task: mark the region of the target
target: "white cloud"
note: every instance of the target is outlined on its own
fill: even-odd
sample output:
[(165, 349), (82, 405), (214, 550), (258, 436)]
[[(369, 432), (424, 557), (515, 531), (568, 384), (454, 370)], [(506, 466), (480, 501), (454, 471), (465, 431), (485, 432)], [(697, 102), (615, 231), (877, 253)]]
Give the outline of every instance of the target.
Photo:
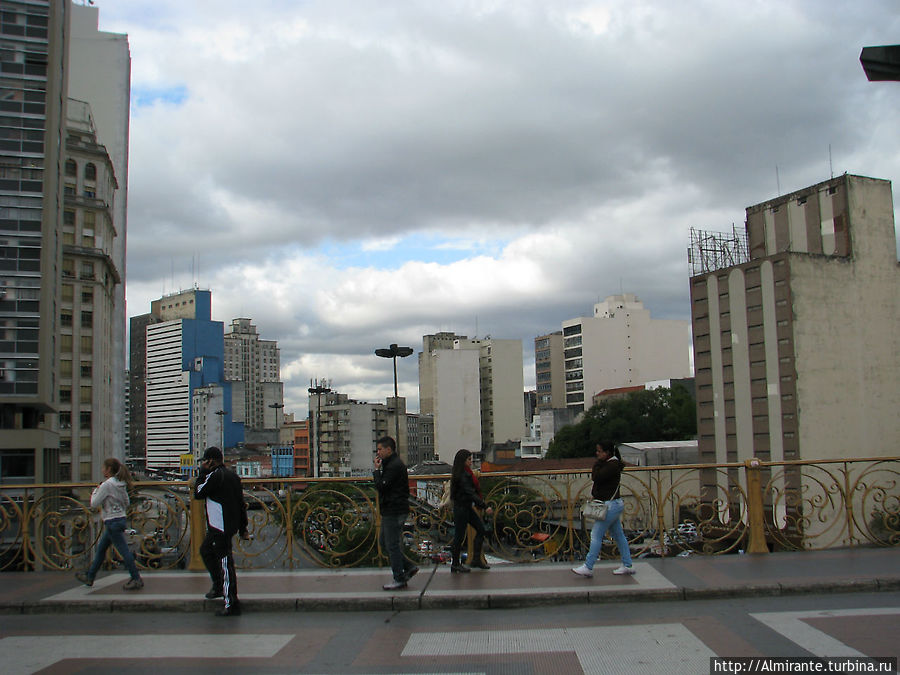
[[(265, 338), (279, 340), (289, 409), (303, 409), (309, 378), (328, 377), (341, 392), (376, 401), (391, 393), (391, 374), (371, 351), (394, 342), (420, 347), (422, 334), (443, 330), (522, 338), (529, 359), (534, 336), (557, 329), (562, 320), (590, 312), (594, 302), (620, 290), (636, 292), (656, 316), (688, 318), (688, 228), (724, 229), (743, 224), (743, 209), (776, 195), (776, 165), (783, 193), (846, 171), (899, 180), (898, 87), (867, 82), (857, 59), (863, 45), (896, 43), (900, 18), (892, 1), (719, 3), (458, 0), (367, 3), (356, 0), (133, 1), (101, 7), (101, 29), (129, 33), (135, 91), (176, 92), (133, 111), (129, 185), (128, 312), (143, 313), (160, 293), (197, 283), (213, 290), (214, 319), (250, 316)], [(415, 358), (398, 363), (402, 391), (415, 400)]]

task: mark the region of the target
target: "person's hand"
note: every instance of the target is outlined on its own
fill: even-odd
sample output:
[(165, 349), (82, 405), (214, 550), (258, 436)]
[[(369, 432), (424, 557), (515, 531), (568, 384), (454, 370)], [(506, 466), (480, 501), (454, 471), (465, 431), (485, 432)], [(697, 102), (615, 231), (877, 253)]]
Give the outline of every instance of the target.
[(253, 539), (253, 537), (250, 533), (245, 530), (245, 531), (240, 532), (240, 537), (242, 540), (249, 541)]
[(493, 508), (488, 506), (485, 510), (485, 513), (488, 515), (492, 515), (493, 513)]
[(382, 459), (380, 456), (376, 455), (374, 459), (374, 467), (377, 469), (381, 468), (382, 463)]

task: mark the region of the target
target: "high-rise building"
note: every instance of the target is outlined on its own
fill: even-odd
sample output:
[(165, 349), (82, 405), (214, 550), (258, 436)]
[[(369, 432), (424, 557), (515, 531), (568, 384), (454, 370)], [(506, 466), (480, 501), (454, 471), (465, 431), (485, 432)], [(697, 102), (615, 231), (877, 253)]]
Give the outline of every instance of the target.
[(63, 255), (59, 322), (59, 382), (60, 478), (64, 480), (87, 481), (101, 478), (104, 457), (123, 457), (123, 448), (114, 446), (114, 428), (121, 423), (121, 417), (114, 414), (123, 400), (121, 373), (112, 374), (117, 361), (112, 355), (118, 348), (114, 335), (116, 289), (121, 280), (112, 255), (116, 233), (111, 212), (117, 195), (117, 183), (112, 164), (103, 146), (98, 143), (90, 107), (87, 103), (70, 99), (68, 105), (67, 155), (64, 165), (64, 207), (62, 233)]
[(224, 335), (224, 370), (226, 381), (242, 384), (234, 387), (235, 399), (235, 421), (243, 421), (246, 430), (274, 430), (280, 428), (283, 405), (283, 384), (280, 380), (280, 352), (276, 341), (260, 339), (257, 328), (249, 318), (236, 318)]
[(852, 175), (843, 175), (746, 209), (746, 239), (694, 232), (692, 244), (693, 275), (690, 281), (695, 360), (699, 451), (702, 462), (733, 462), (755, 457), (769, 461), (893, 455), (900, 435), (900, 417), (895, 413), (900, 394), (900, 270), (897, 259), (891, 186), (888, 181)]
[(562, 322), (566, 400), (566, 406), (581, 412), (590, 407), (593, 395), (605, 389), (639, 385), (647, 381), (671, 378), (691, 377), (689, 321), (653, 319), (635, 294), (611, 295), (594, 306), (593, 316), (570, 319)]
[(457, 449), (464, 448), (479, 452), (487, 452), (497, 444), (518, 440), (526, 435), (524, 412), (524, 380), (522, 372), (522, 346), (519, 340), (473, 339), (448, 333), (423, 336), (423, 351), (419, 356), (420, 412), (434, 415), (434, 446), (437, 459), (451, 464)]
[(0, 284), (0, 430), (0, 483), (59, 480), (59, 439), (57, 421), (60, 382), (58, 377), (60, 294), (62, 272), (63, 172), (68, 69), (69, 3), (46, 0), (0, 1), (0, 209), (0, 234), (4, 240)]
[[(115, 201), (108, 204), (108, 209), (116, 235), (106, 253), (122, 281), (113, 288), (112, 336), (110, 358), (111, 388), (114, 393), (110, 409), (112, 438), (108, 454), (124, 459), (125, 438), (128, 428), (125, 422), (125, 402), (121, 394), (124, 390), (123, 378), (126, 368), (126, 311), (125, 302), (128, 164), (130, 96), (130, 53), (127, 35), (98, 30), (99, 9), (89, 5), (69, 3), (71, 10), (71, 33), (69, 43), (68, 97), (89, 103), (99, 144), (104, 147), (118, 183)], [(94, 478), (100, 478), (99, 468), (94, 468)]]
[(536, 386), (536, 407), (538, 412), (551, 409), (561, 409), (566, 407), (565, 374), (564, 352), (562, 330), (534, 338), (534, 345)]
[[(219, 429), (220, 440), (226, 449), (243, 440), (242, 425), (232, 423), (232, 398), (229, 384), (224, 381), (224, 324), (211, 319), (211, 296), (208, 290), (193, 289), (164, 297), (151, 303), (151, 314), (160, 321), (146, 325), (146, 465), (148, 469), (179, 470), (183, 467), (182, 456), (191, 454), (197, 459), (201, 449), (191, 435), (194, 431), (193, 416), (198, 406), (203, 408), (198, 414), (206, 421), (196, 428), (203, 430), (202, 441), (208, 441), (214, 434), (210, 429)], [(195, 395), (196, 391), (206, 391), (208, 396)], [(221, 398), (215, 398), (217, 390)]]

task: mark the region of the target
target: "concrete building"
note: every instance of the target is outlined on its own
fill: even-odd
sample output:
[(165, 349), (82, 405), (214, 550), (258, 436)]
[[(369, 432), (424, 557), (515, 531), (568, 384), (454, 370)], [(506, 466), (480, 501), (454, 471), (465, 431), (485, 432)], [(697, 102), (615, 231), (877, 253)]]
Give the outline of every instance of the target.
[(631, 442), (617, 445), (623, 461), (638, 466), (656, 466), (690, 464), (695, 464), (699, 462), (698, 440), (677, 441)]
[(113, 317), (112, 321), (111, 386), (115, 393), (111, 409), (112, 454), (120, 459), (125, 457), (124, 449), (126, 432), (124, 399), (118, 393), (124, 390), (123, 376), (126, 369), (126, 311), (125, 302), (128, 168), (130, 95), (130, 53), (127, 35), (98, 30), (99, 12), (97, 7), (69, 2), (71, 13), (71, 33), (69, 43), (68, 97), (89, 103), (99, 143), (105, 148), (118, 183), (115, 201), (108, 205), (116, 235), (108, 254), (122, 282), (114, 288)]
[[(373, 468), (373, 455), (377, 439), (386, 435), (394, 436), (393, 416), (389, 410), (389, 405), (360, 402), (349, 398), (346, 394), (331, 391), (327, 393), (310, 395), (309, 406), (312, 423), (311, 435), (317, 447), (319, 470), (320, 477), (339, 477), (370, 476)], [(405, 410), (405, 399), (400, 398), (401, 404)], [(321, 408), (318, 400), (321, 395)]]
[(112, 255), (116, 236), (112, 214), (117, 194), (117, 183), (113, 167), (105, 148), (98, 143), (90, 106), (85, 102), (69, 99), (67, 110), (68, 123), (64, 169), (64, 206), (62, 232), (63, 255), (59, 321), (59, 381), (60, 479), (82, 481), (102, 479), (102, 462), (107, 457), (124, 457), (121, 433), (113, 433), (122, 423), (122, 414), (116, 414), (123, 402), (121, 373), (117, 369), (119, 361), (114, 355), (122, 346), (115, 340), (116, 306), (116, 289), (121, 280)]
[(2, 94), (0, 122), (0, 234), (4, 240), (0, 286), (0, 481), (4, 484), (59, 481), (59, 439), (57, 421), (60, 385), (58, 371), (60, 295), (62, 271), (61, 230), (64, 204), (62, 172), (66, 134), (66, 115), (70, 3), (33, 0), (20, 2), (2, 1), (0, 64)]
[(653, 319), (637, 296), (631, 293), (611, 296), (594, 306), (593, 316), (570, 319), (562, 323), (566, 401), (566, 406), (582, 411), (589, 407), (594, 394), (605, 389), (637, 385), (650, 380), (691, 377), (690, 334), (688, 321)]
[(538, 413), (544, 410), (566, 408), (564, 348), (562, 330), (534, 338), (536, 389), (537, 398), (536, 403)]
[(283, 404), (283, 384), (280, 380), (280, 352), (276, 341), (260, 339), (256, 326), (252, 324), (250, 318), (236, 318), (224, 335), (225, 379), (233, 384), (235, 420), (243, 423), (246, 431), (275, 430), (280, 429)]
[(435, 455), (434, 436), (434, 416), (430, 414), (418, 414), (408, 413), (406, 417), (407, 423), (407, 461), (410, 466), (434, 460)]
[(495, 445), (511, 441), (518, 442), (526, 433), (524, 413), (524, 379), (522, 373), (522, 348), (520, 340), (502, 340), (491, 338), (473, 339), (448, 333), (423, 336), (423, 351), (419, 356), (420, 404), (421, 412), (434, 415), (434, 442), (436, 459), (450, 463), (458, 449), (465, 448), (486, 453)]
[(897, 259), (891, 186), (888, 181), (852, 175), (843, 175), (746, 209), (746, 241), (696, 232), (692, 242), (693, 275), (690, 281), (695, 356), (699, 451), (702, 462), (735, 462), (755, 456), (770, 461), (894, 455), (900, 434), (898, 367), (900, 363), (900, 270)]

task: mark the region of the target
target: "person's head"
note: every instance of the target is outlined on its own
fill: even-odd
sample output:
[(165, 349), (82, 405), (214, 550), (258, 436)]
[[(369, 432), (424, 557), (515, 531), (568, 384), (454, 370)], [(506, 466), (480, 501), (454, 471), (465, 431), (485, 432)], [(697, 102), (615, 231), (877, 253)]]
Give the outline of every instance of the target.
[(223, 464), (223, 453), (218, 447), (212, 446), (205, 451), (201, 465), (207, 468), (213, 468), (219, 465)]
[(376, 441), (376, 455), (383, 460), (396, 452), (396, 442), (391, 436), (384, 436)]
[(464, 472), (466, 467), (471, 467), (472, 455), (471, 451), (464, 449), (459, 449), (455, 455), (452, 468), (451, 477), (451, 481), (457, 481)]
[(102, 465), (103, 474), (105, 478), (109, 478), (114, 477), (130, 486), (132, 482), (130, 473), (125, 465), (117, 459), (112, 457), (105, 459)]
[(611, 441), (603, 439), (597, 442), (596, 445), (596, 456), (600, 459), (605, 461), (613, 457), (618, 457), (618, 451), (615, 444)]

